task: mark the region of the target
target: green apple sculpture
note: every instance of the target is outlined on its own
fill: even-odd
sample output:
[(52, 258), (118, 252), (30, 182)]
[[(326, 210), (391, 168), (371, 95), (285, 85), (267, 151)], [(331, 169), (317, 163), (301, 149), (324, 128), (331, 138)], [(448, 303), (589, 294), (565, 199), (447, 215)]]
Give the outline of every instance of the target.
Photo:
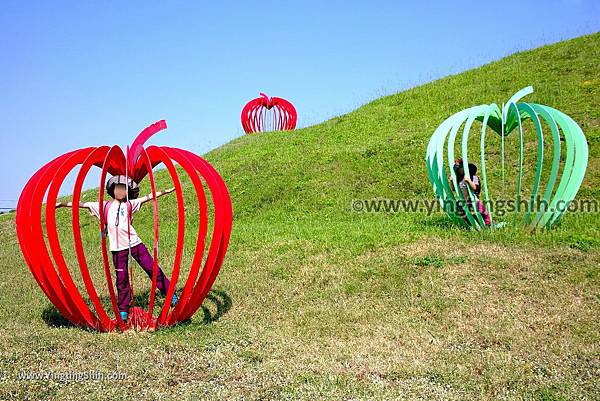
[[(505, 137), (514, 131), (519, 133), (519, 156), (515, 203), (515, 213), (513, 223), (530, 229), (543, 228), (550, 228), (555, 225), (576, 196), (584, 177), (588, 161), (588, 145), (583, 131), (571, 117), (549, 106), (518, 101), (534, 91), (531, 85), (517, 92), (500, 108), (495, 104), (486, 104), (468, 108), (453, 115), (447, 119), (435, 130), (428, 144), (426, 156), (428, 176), (436, 196), (445, 212), (458, 224), (465, 224), (479, 230), (486, 226), (479, 210), (472, 210), (462, 214), (458, 214), (457, 204), (467, 204), (462, 190), (455, 191), (451, 188), (459, 188), (454, 168), (455, 162), (455, 144), (460, 128), (464, 125), (459, 145), (461, 152), (463, 166), (468, 166), (469, 162), (468, 142), (471, 128), (475, 120), (481, 121), (480, 146), (480, 165), (483, 202), (487, 205), (492, 205), (486, 170), (485, 143), (487, 126), (501, 136), (501, 162), (502, 177), (504, 181), (505, 147)], [(524, 150), (522, 121), (532, 120), (537, 136), (537, 160), (530, 200), (521, 200)], [(552, 162), (543, 194), (540, 189), (545, 184), (541, 182), (544, 157), (544, 134), (542, 130), (542, 119), (551, 130)], [(565, 142), (566, 152), (561, 177), (558, 176), (561, 159), (561, 141)], [(473, 204), (478, 200), (468, 184), (469, 204)], [(523, 203), (528, 204), (524, 214), (519, 213)], [(464, 175), (471, 177), (467, 168)], [(522, 219), (517, 220), (517, 215), (522, 215)], [(534, 202), (539, 206), (534, 210)]]

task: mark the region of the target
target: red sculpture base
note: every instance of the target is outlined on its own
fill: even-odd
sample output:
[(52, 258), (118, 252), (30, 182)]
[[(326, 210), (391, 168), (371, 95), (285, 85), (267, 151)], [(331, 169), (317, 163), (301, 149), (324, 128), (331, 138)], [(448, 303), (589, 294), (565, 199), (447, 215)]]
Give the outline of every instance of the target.
[[(157, 318), (153, 316), (142, 308), (140, 307), (132, 307), (129, 312), (128, 317), (126, 324), (126, 330), (131, 329), (138, 331), (155, 331), (157, 326)], [(111, 320), (110, 324), (111, 326), (111, 331), (118, 327), (117, 318)]]

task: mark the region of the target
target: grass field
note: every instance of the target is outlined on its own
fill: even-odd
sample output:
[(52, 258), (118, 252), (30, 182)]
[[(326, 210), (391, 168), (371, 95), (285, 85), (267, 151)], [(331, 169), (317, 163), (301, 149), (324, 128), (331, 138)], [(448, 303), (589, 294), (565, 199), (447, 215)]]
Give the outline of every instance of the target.
[[(136, 332), (101, 334), (76, 328), (63, 319), (39, 289), (22, 258), (15, 232), (14, 213), (0, 216), (0, 399), (92, 399), (430, 399), (467, 400), (480, 399), (587, 400), (600, 399), (600, 219), (597, 213), (568, 213), (556, 229), (531, 234), (516, 229), (476, 232), (454, 227), (442, 213), (354, 213), (350, 205), (354, 199), (433, 199), (424, 161), (426, 144), (433, 130), (449, 115), (472, 105), (506, 101), (516, 90), (532, 84), (536, 91), (525, 100), (550, 105), (572, 116), (585, 131), (590, 148), (590, 163), (578, 198), (600, 201), (600, 33), (510, 56), (494, 63), (374, 101), (350, 113), (301, 130), (244, 136), (204, 155), (224, 177), (232, 197), (234, 216), (231, 244), (221, 272), (210, 295), (191, 322), (152, 333)], [(176, 213), (174, 195), (159, 200), (161, 221), (160, 262), (167, 272), (172, 268)], [(100, 284), (102, 271), (96, 223), (87, 212), (81, 211), (86, 254)], [(90, 372), (123, 374), (120, 380), (26, 380), (18, 375), (29, 372)], [(57, 212), (68, 263), (76, 269), (75, 256), (70, 239), (70, 211), (62, 209)], [(136, 230), (148, 244), (151, 237), (151, 207), (145, 207), (135, 218)], [(147, 296), (150, 283), (135, 266), (136, 291)], [(195, 214), (188, 181), (184, 180), (188, 217)], [(172, 185), (166, 170), (156, 173), (159, 189)], [(189, 219), (185, 226), (193, 233), (196, 222)], [(193, 245), (194, 237), (186, 236), (187, 250)], [(96, 192), (88, 190), (84, 197), (92, 199)], [(188, 250), (183, 263), (192, 259)]]

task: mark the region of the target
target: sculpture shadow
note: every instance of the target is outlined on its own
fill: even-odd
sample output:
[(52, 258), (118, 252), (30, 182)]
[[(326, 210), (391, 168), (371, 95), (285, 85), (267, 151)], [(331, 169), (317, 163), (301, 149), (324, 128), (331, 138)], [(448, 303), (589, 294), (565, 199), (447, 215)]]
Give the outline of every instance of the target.
[[(202, 310), (204, 314), (203, 323), (205, 324), (209, 324), (220, 319), (221, 317), (231, 309), (232, 303), (232, 299), (225, 291), (221, 290), (214, 290), (214, 289), (210, 291), (202, 305)], [(206, 305), (207, 300), (211, 302), (215, 305), (216, 309), (215, 313), (211, 313), (210, 309)]]
[[(209, 324), (219, 319), (232, 308), (232, 298), (223, 290), (212, 289), (207, 295), (202, 305), (201, 310), (203, 314), (202, 324)], [(49, 304), (42, 312), (41, 317), (44, 322), (50, 327), (59, 328), (74, 328), (78, 327), (65, 318), (53, 304)], [(134, 294), (134, 304), (131, 306), (141, 306), (147, 309), (151, 292), (147, 290), (142, 293)], [(100, 301), (110, 316), (112, 309), (111, 301), (109, 296), (100, 296)], [(155, 300), (155, 305), (161, 307), (165, 297), (157, 293)], [(191, 318), (190, 319), (177, 323), (176, 326), (188, 326), (191, 322)], [(92, 305), (89, 299), (84, 298), (92, 310), (94, 310)], [(213, 303), (214, 307), (210, 308), (207, 302)], [(93, 332), (97, 332), (88, 328), (83, 328)], [(210, 311), (214, 308), (214, 312)]]
[(447, 229), (458, 226), (452, 221), (452, 219), (447, 216), (429, 216), (419, 221), (419, 225), (423, 227), (427, 227)]

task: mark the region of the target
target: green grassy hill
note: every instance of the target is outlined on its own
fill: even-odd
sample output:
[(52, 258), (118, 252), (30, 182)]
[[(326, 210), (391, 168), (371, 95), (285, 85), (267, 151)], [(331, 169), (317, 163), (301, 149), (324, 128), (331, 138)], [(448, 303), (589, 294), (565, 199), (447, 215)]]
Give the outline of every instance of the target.
[[(527, 399), (550, 400), (600, 398), (600, 220), (597, 213), (568, 213), (555, 230), (530, 234), (513, 229), (474, 233), (454, 226), (441, 213), (355, 213), (351, 208), (353, 199), (433, 199), (424, 161), (426, 143), (435, 128), (451, 114), (472, 105), (506, 101), (516, 90), (532, 84), (536, 92), (525, 99), (557, 108), (574, 118), (585, 131), (590, 148), (590, 164), (578, 198), (600, 201), (600, 33), (510, 56), (491, 64), (374, 101), (350, 113), (302, 130), (243, 136), (205, 155), (225, 179), (233, 199), (234, 221), (230, 248), (212, 293), (191, 323), (151, 333), (101, 334), (80, 330), (63, 320), (38, 287), (22, 259), (15, 234), (14, 213), (0, 216), (0, 357), (3, 373), (0, 390), (1, 399), (81, 399), (81, 394), (98, 398), (193, 399), (210, 397), (248, 399)], [(126, 380), (74, 382), (19, 380), (19, 372), (67, 372), (93, 370), (126, 372)], [(168, 273), (172, 269), (176, 214), (173, 195), (159, 200), (161, 221), (160, 263)], [(96, 221), (81, 210), (85, 249), (99, 287), (103, 284)], [(57, 211), (68, 262), (77, 270), (74, 253), (70, 245), (69, 210)], [(135, 227), (148, 245), (151, 235), (149, 206), (136, 215)], [(184, 180), (188, 233), (197, 225), (189, 180)], [(135, 266), (136, 293), (147, 294), (149, 282)], [(159, 189), (172, 185), (166, 170), (156, 173)], [(195, 241), (191, 234), (185, 238), (189, 250)], [(93, 199), (95, 191), (87, 191), (84, 199)], [(188, 250), (183, 265), (192, 259)]]

